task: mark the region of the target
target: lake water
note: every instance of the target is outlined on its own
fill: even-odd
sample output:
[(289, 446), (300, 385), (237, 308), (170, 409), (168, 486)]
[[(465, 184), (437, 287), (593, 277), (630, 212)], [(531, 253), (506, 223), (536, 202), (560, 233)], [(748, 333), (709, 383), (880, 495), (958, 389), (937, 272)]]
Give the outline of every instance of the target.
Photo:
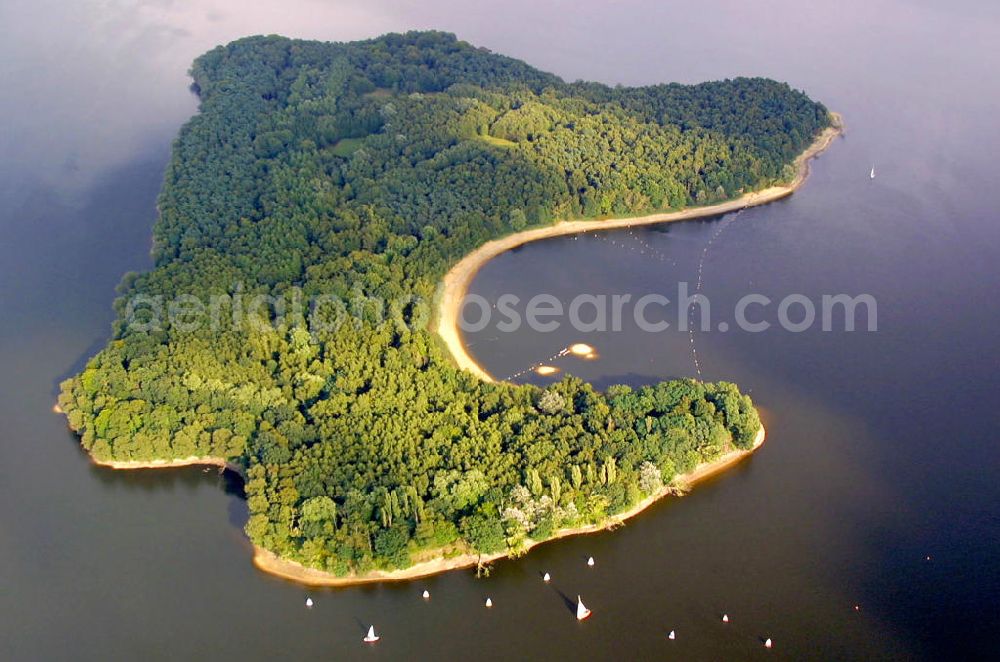
[[(656, 2), (471, 5), (437, 0), (422, 4), (282, 2), (250, 10), (231, 0), (216, 0), (177, 7), (170, 3), (4, 3), (0, 17), (9, 30), (0, 49), (0, 304), (0, 577), (0, 659), (358, 658), (764, 658), (973, 658), (995, 653), (1000, 591), (999, 307), (996, 302), (1000, 245), (994, 160), (1000, 150), (999, 11), (991, 2), (845, 2), (809, 9), (789, 0), (755, 4), (719, 1), (667, 8)], [(872, 294), (878, 301), (878, 332), (705, 332), (694, 337), (704, 379), (737, 381), (763, 407), (769, 442), (747, 462), (677, 500), (663, 501), (616, 532), (553, 542), (514, 562), (499, 562), (485, 581), (461, 571), (410, 583), (312, 592), (254, 570), (242, 528), (246, 516), (238, 481), (199, 469), (124, 473), (93, 467), (51, 407), (61, 379), (74, 372), (108, 337), (114, 286), (125, 271), (147, 268), (155, 199), (173, 135), (195, 108), (184, 72), (193, 57), (217, 43), (260, 31), (338, 40), (434, 26), (565, 76), (631, 84), (761, 74), (788, 81), (844, 114), (849, 132), (816, 162), (807, 185), (788, 200), (721, 219), (546, 241), (503, 255), (482, 269), (472, 288), (482, 295), (551, 293), (566, 301), (580, 293), (672, 293), (678, 281), (695, 282), (703, 247), (703, 291), (722, 320), (744, 294)], [(620, 333), (480, 333), (468, 337), (472, 352), (498, 377), (512, 374), (580, 339), (598, 348), (599, 360), (558, 359), (555, 364), (602, 386), (695, 375), (689, 336), (680, 332), (644, 333), (627, 323)], [(581, 592), (596, 615), (578, 625), (563, 600)], [(369, 621), (385, 635), (374, 649), (359, 642)], [(538, 581), (542, 569), (553, 573), (551, 586)]]

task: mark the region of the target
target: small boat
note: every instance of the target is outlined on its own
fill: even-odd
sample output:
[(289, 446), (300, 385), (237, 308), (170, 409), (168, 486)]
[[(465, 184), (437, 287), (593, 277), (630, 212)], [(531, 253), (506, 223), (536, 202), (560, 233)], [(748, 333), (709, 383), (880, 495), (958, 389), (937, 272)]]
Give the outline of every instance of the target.
[(367, 643), (373, 643), (379, 641), (380, 636), (376, 635), (373, 624), (371, 625), (363, 641)]
[(724, 614), (721, 619), (723, 623), (728, 623), (729, 621), (729, 619), (728, 614)]
[(430, 598), (430, 594), (428, 590), (424, 590), (422, 594), (422, 596), (424, 599), (428, 599)]
[(485, 602), (485, 607), (490, 608), (494, 605), (493, 604), (492, 599), (488, 597)]
[(551, 579), (551, 577), (549, 573), (547, 571), (543, 576), (543, 581), (545, 582), (549, 582)]
[(308, 608), (312, 608), (314, 603), (312, 599), (311, 598), (307, 598), (305, 602), (305, 606)]
[(875, 169), (874, 165), (873, 165), (870, 172), (870, 179), (874, 179), (875, 177)]
[(576, 614), (577, 620), (583, 620), (589, 617), (592, 613), (590, 609), (586, 608), (580, 596), (578, 595), (577, 613)]
[(766, 638), (764, 642), (764, 647), (769, 649), (773, 647), (773, 643), (771, 639), (770, 638)]
[(587, 563), (588, 566), (593, 567), (595, 564), (594, 558), (592, 556), (588, 558)]
[(676, 639), (676, 635), (674, 630), (671, 630), (669, 634), (668, 635), (668, 639), (670, 640), (674, 640)]

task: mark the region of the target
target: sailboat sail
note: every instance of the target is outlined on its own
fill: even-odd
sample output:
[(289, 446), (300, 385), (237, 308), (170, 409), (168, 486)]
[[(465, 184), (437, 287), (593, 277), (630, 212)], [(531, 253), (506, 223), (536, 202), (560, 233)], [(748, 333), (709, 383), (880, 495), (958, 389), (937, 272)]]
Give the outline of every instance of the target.
[(372, 624), (368, 630), (367, 634), (364, 638), (364, 642), (371, 643), (378, 641), (380, 637), (375, 634), (374, 626)]
[(874, 165), (873, 165), (870, 172), (870, 179), (874, 179), (875, 177), (875, 169)]
[(591, 610), (587, 608), (582, 601), (579, 595), (578, 597), (577, 613), (576, 615), (578, 620), (583, 620), (591, 615)]

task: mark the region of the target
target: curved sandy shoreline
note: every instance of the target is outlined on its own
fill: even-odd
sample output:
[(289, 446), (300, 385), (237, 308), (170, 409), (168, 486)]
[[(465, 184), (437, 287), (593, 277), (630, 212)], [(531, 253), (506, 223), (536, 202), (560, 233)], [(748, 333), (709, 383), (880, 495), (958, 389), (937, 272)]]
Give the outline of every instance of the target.
[[(253, 561), (255, 566), (262, 571), (299, 583), (312, 586), (341, 587), (387, 581), (407, 581), (457, 569), (467, 568), (495, 561), (510, 556), (506, 551), (488, 555), (464, 554), (450, 558), (441, 557), (417, 563), (401, 570), (387, 571), (373, 571), (360, 576), (352, 575), (341, 577), (282, 558), (270, 551), (255, 545)], [(544, 541), (527, 541), (522, 554), (541, 544), (566, 537), (599, 532), (619, 527), (623, 522), (637, 515), (664, 497), (674, 494), (677, 487), (689, 488), (741, 462), (755, 452), (765, 442), (766, 434), (763, 424), (758, 431), (752, 446), (745, 450), (732, 450), (714, 461), (701, 463), (690, 472), (675, 477), (670, 486), (666, 486), (658, 493), (645, 498), (627, 511), (610, 517), (602, 524), (562, 529)]]
[(439, 287), (436, 330), (458, 366), (485, 381), (494, 381), (491, 375), (468, 353), (462, 340), (458, 322), (463, 301), (471, 282), (481, 267), (495, 257), (509, 250), (534, 241), (583, 232), (679, 221), (718, 215), (748, 207), (766, 204), (790, 195), (799, 188), (808, 176), (810, 160), (822, 153), (843, 130), (843, 121), (838, 113), (830, 112), (832, 125), (821, 132), (810, 146), (795, 159), (796, 175), (788, 185), (770, 187), (763, 190), (746, 194), (737, 199), (717, 204), (635, 217), (589, 220), (562, 221), (550, 226), (528, 230), (487, 242), (464, 257), (449, 270)]

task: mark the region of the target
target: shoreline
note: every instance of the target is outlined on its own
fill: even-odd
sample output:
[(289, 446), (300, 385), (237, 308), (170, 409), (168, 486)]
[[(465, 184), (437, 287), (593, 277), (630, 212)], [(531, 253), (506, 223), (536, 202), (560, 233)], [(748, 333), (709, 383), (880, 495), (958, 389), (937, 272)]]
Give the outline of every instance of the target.
[[(285, 559), (264, 548), (254, 545), (253, 563), (259, 570), (300, 584), (317, 587), (344, 587), (381, 582), (411, 581), (448, 571), (473, 567), (479, 564), (487, 564), (510, 556), (508, 550), (488, 555), (463, 554), (450, 558), (439, 557), (416, 563), (404, 569), (389, 571), (375, 570), (360, 576), (338, 576)], [(656, 494), (647, 497), (626, 511), (609, 517), (604, 523), (561, 529), (548, 539), (541, 541), (528, 540), (519, 555), (525, 554), (536, 546), (563, 538), (612, 530), (645, 510), (665, 497), (673, 495), (684, 496), (676, 492), (677, 487), (689, 488), (726, 470), (748, 458), (763, 445), (766, 437), (765, 427), (761, 425), (751, 447), (745, 450), (731, 450), (713, 461), (701, 463), (688, 473), (675, 476), (671, 483)]]
[(212, 466), (231, 471), (245, 479), (244, 468), (240, 465), (221, 458), (206, 456), (189, 456), (185, 458), (167, 459), (159, 459), (144, 461), (131, 461), (99, 460), (91, 456), (91, 460), (95, 465), (116, 470), (157, 469), (165, 469), (195, 466)]
[[(131, 460), (127, 461), (111, 460), (102, 460), (94, 457), (91, 453), (84, 451), (93, 465), (114, 470), (161, 469), (180, 468), (194, 466), (213, 466), (223, 470), (228, 470), (239, 475), (241, 479), (246, 480), (245, 468), (241, 465), (222, 458), (211, 456), (200, 456), (194, 455), (181, 458), (145, 460)], [(65, 413), (58, 402), (52, 406), (52, 412), (61, 415)], [(71, 432), (76, 433), (73, 429), (69, 428)]]
[(843, 134), (843, 121), (840, 114), (830, 111), (831, 125), (822, 131), (808, 148), (792, 161), (797, 173), (790, 183), (745, 194), (739, 198), (716, 204), (634, 217), (561, 221), (549, 226), (527, 230), (489, 241), (465, 256), (448, 271), (440, 285), (436, 315), (436, 331), (459, 368), (468, 371), (484, 381), (491, 382), (496, 381), (465, 349), (458, 323), (462, 304), (469, 286), (477, 273), (490, 260), (512, 249), (535, 241), (584, 232), (689, 220), (728, 213), (748, 207), (763, 205), (791, 195), (802, 185), (809, 175), (810, 161), (828, 148), (836, 137)]

